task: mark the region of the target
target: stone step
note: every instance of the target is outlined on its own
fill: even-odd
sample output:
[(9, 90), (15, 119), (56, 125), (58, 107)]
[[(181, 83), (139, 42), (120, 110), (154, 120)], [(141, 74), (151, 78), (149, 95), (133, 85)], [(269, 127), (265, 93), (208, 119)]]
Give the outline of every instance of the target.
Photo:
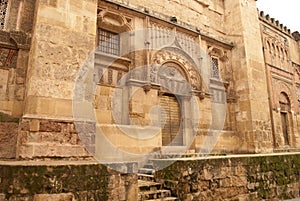
[(177, 153), (169, 153), (167, 154), (156, 155), (152, 158), (155, 159), (171, 159), (175, 158), (173, 159), (180, 158), (186, 158), (199, 157), (199, 154), (197, 153), (191, 153), (185, 154), (181, 153), (183, 154)]
[(153, 191), (161, 189), (162, 186), (161, 183), (159, 183), (151, 181), (138, 180), (138, 185), (140, 192), (151, 191)]
[(150, 174), (152, 175), (146, 174), (138, 173), (138, 178), (139, 180), (150, 181), (154, 181), (154, 175)]
[(186, 153), (188, 149), (187, 148), (186, 146), (166, 146), (162, 147), (160, 151), (162, 155), (163, 154), (176, 153)]
[(139, 201), (140, 201), (155, 199), (170, 197), (171, 195), (171, 191), (169, 190), (163, 190), (165, 189), (161, 190), (147, 191), (139, 192), (138, 196), (139, 194)]
[(156, 182), (155, 179), (154, 175), (155, 171), (152, 164), (151, 159), (148, 159), (148, 161), (144, 166), (144, 167), (139, 169), (138, 174), (138, 184), (139, 190), (138, 197), (139, 195), (138, 201), (175, 201), (179, 200), (179, 199), (175, 197), (171, 197), (171, 191), (166, 189), (163, 189), (163, 182), (161, 183)]
[(155, 171), (154, 169), (146, 168), (140, 168), (138, 171), (138, 173), (152, 175), (156, 172)]
[(156, 199), (144, 200), (147, 201), (178, 201), (179, 199), (175, 197), (166, 197), (164, 198), (160, 198)]

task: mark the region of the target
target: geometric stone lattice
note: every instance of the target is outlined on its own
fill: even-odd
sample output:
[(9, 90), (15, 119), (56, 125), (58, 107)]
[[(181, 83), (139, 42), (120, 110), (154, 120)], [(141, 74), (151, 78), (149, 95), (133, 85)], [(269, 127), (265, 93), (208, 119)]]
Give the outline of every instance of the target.
[(0, 28), (3, 29), (5, 28), (5, 24), (7, 11), (8, 4), (8, 0), (1, 0), (0, 3)]
[(17, 58), (17, 50), (4, 48), (0, 48), (0, 67), (11, 68), (16, 68)]

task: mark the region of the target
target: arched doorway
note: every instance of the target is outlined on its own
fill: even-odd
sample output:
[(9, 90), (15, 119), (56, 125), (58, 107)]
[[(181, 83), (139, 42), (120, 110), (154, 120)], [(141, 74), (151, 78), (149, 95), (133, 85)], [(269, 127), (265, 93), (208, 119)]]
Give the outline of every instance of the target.
[(283, 136), (284, 140), (284, 144), (286, 145), (290, 145), (289, 132), (289, 126), (288, 113), (290, 110), (290, 102), (288, 97), (286, 93), (282, 92), (281, 92), (279, 100), (280, 108), (281, 119), (282, 131)]
[(184, 135), (183, 137), (184, 129), (183, 118), (185, 118), (185, 109), (182, 103), (182, 96), (190, 90), (188, 84), (187, 77), (184, 71), (179, 65), (173, 62), (167, 62), (160, 66), (159, 68), (157, 76), (160, 86), (160, 96), (159, 100), (161, 108), (162, 108), (161, 112), (162, 144), (164, 146), (184, 146)]

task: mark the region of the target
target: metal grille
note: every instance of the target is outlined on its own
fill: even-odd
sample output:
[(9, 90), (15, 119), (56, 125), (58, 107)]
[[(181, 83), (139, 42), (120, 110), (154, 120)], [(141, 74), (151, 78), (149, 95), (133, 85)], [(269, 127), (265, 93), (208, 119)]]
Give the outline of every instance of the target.
[(0, 0), (0, 29), (4, 29), (5, 28), (6, 16), (7, 14), (8, 0)]
[(219, 79), (219, 68), (218, 59), (216, 58), (211, 58), (212, 60), (212, 77), (215, 78)]
[(105, 53), (119, 56), (120, 54), (120, 39), (119, 34), (111, 32), (108, 31), (103, 29), (99, 29), (99, 49), (100, 51)]

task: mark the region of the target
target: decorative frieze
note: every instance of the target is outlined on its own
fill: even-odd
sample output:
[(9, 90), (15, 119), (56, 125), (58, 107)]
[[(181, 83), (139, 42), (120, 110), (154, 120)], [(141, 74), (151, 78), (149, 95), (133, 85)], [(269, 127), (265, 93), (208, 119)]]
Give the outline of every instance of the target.
[(0, 48), (0, 69), (1, 67), (4, 68), (16, 68), (17, 62), (17, 50), (14, 49)]

